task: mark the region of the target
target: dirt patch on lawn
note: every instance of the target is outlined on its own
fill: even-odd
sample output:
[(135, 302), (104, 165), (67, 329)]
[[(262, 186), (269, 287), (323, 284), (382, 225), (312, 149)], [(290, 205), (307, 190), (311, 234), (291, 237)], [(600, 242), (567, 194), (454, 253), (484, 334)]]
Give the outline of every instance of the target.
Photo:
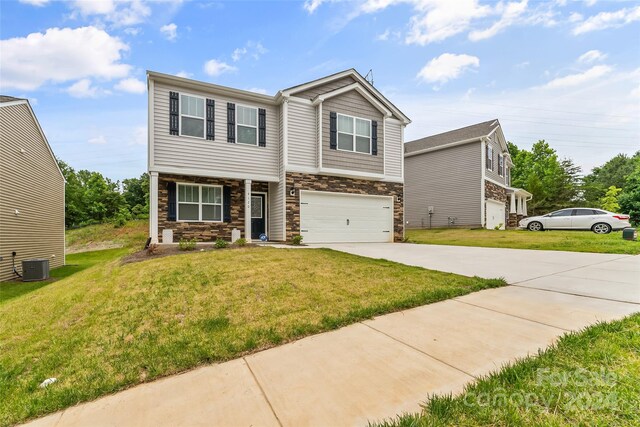
[(66, 248), (66, 254), (72, 254), (93, 251), (112, 249), (123, 248), (124, 244), (111, 241), (104, 241), (102, 242), (90, 242), (85, 244), (79, 245), (74, 245)]
[(194, 250), (180, 250), (179, 245), (157, 245), (153, 251), (145, 250), (138, 251), (121, 258), (121, 264), (125, 264), (138, 262), (170, 256), (182, 254), (205, 252), (206, 251), (231, 250), (249, 247), (258, 247), (258, 245), (252, 244), (248, 244), (241, 246), (231, 244), (226, 248), (216, 248), (215, 244), (202, 243), (204, 244), (198, 244)]

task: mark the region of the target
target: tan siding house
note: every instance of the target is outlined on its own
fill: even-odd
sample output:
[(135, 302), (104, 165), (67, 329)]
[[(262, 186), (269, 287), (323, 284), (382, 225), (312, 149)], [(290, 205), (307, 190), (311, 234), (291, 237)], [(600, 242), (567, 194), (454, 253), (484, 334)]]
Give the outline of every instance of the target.
[(522, 189), (510, 187), (509, 172), (513, 165), (500, 123), (496, 119), (405, 143), (405, 197), (407, 228), (434, 228), (453, 227), (501, 229), (517, 226), (518, 221), (527, 215), (526, 202), (531, 199), (531, 194)]
[(65, 264), (65, 211), (64, 194), (65, 182), (56, 160), (33, 112), (27, 100), (1, 96), (0, 101), (0, 281), (17, 279), (12, 266), (12, 253), (16, 252), (15, 265), (21, 274), (21, 260), (37, 258), (49, 260), (51, 269)]
[(149, 165), (151, 202), (150, 219), (150, 236), (154, 242), (167, 243), (187, 239), (210, 241), (218, 238), (232, 240), (240, 235), (248, 240), (290, 241), (294, 236), (301, 235), (305, 242), (388, 242), (401, 240), (404, 234), (403, 159), (403, 129), (411, 121), (355, 70), (348, 70), (279, 91), (274, 97), (148, 71), (149, 95)]

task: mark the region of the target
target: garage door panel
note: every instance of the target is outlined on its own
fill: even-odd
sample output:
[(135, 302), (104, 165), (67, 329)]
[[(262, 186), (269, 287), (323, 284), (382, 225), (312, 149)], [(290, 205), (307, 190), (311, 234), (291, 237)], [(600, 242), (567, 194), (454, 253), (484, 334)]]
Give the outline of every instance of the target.
[(306, 243), (323, 242), (385, 242), (392, 241), (393, 220), (392, 197), (353, 195), (342, 193), (309, 192), (304, 190), (301, 194), (300, 216), (301, 226), (301, 233)]
[(500, 226), (500, 229), (505, 229), (505, 203), (491, 200), (486, 200), (486, 229), (493, 229), (496, 227)]

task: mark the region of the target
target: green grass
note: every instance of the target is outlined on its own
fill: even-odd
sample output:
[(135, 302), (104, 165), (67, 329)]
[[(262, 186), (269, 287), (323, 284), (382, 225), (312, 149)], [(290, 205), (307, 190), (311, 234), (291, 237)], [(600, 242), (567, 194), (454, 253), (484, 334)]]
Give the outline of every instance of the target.
[[(503, 286), (505, 281), (471, 278), (321, 249), (282, 249), (255, 247), (189, 253), (122, 265), (118, 258), (127, 248), (83, 254), (71, 259), (79, 265), (76, 272), (66, 270), (59, 272), (64, 278), (24, 294), (7, 299), (0, 307), (0, 425), (13, 424), (163, 376), (189, 369), (202, 364), (227, 360), (307, 335), (336, 328), (376, 315), (442, 300), (487, 288)], [(37, 388), (48, 377), (57, 377), (59, 381), (45, 389)]]
[(115, 228), (113, 224), (109, 223), (88, 226), (80, 228), (67, 230), (66, 235), (66, 243), (67, 249), (76, 252), (91, 250), (95, 248), (102, 249), (101, 246), (119, 246), (131, 248), (142, 249), (145, 243), (149, 233), (147, 220), (131, 220), (124, 227)]
[(603, 253), (628, 254), (640, 254), (640, 241), (627, 241), (622, 239), (621, 232), (613, 232), (607, 235), (598, 235), (589, 231), (554, 231), (533, 232), (522, 230), (450, 229), (434, 229), (432, 230), (407, 230), (406, 235), (409, 242), (416, 243), (440, 245), (468, 246), (545, 250)]
[(640, 426), (640, 326), (640, 313), (619, 321), (597, 325), (580, 332), (566, 335), (555, 345), (540, 355), (522, 360), (467, 387), (460, 396), (434, 396), (424, 405), (422, 413), (400, 416), (396, 419), (379, 424), (380, 427), (465, 426)]

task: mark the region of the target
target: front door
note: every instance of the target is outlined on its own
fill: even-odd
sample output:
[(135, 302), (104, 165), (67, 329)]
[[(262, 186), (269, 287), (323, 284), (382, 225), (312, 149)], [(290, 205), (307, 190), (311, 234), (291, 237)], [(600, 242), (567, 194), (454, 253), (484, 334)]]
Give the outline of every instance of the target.
[(266, 233), (266, 198), (264, 194), (252, 194), (251, 199), (251, 238), (256, 240), (260, 238), (260, 235)]

